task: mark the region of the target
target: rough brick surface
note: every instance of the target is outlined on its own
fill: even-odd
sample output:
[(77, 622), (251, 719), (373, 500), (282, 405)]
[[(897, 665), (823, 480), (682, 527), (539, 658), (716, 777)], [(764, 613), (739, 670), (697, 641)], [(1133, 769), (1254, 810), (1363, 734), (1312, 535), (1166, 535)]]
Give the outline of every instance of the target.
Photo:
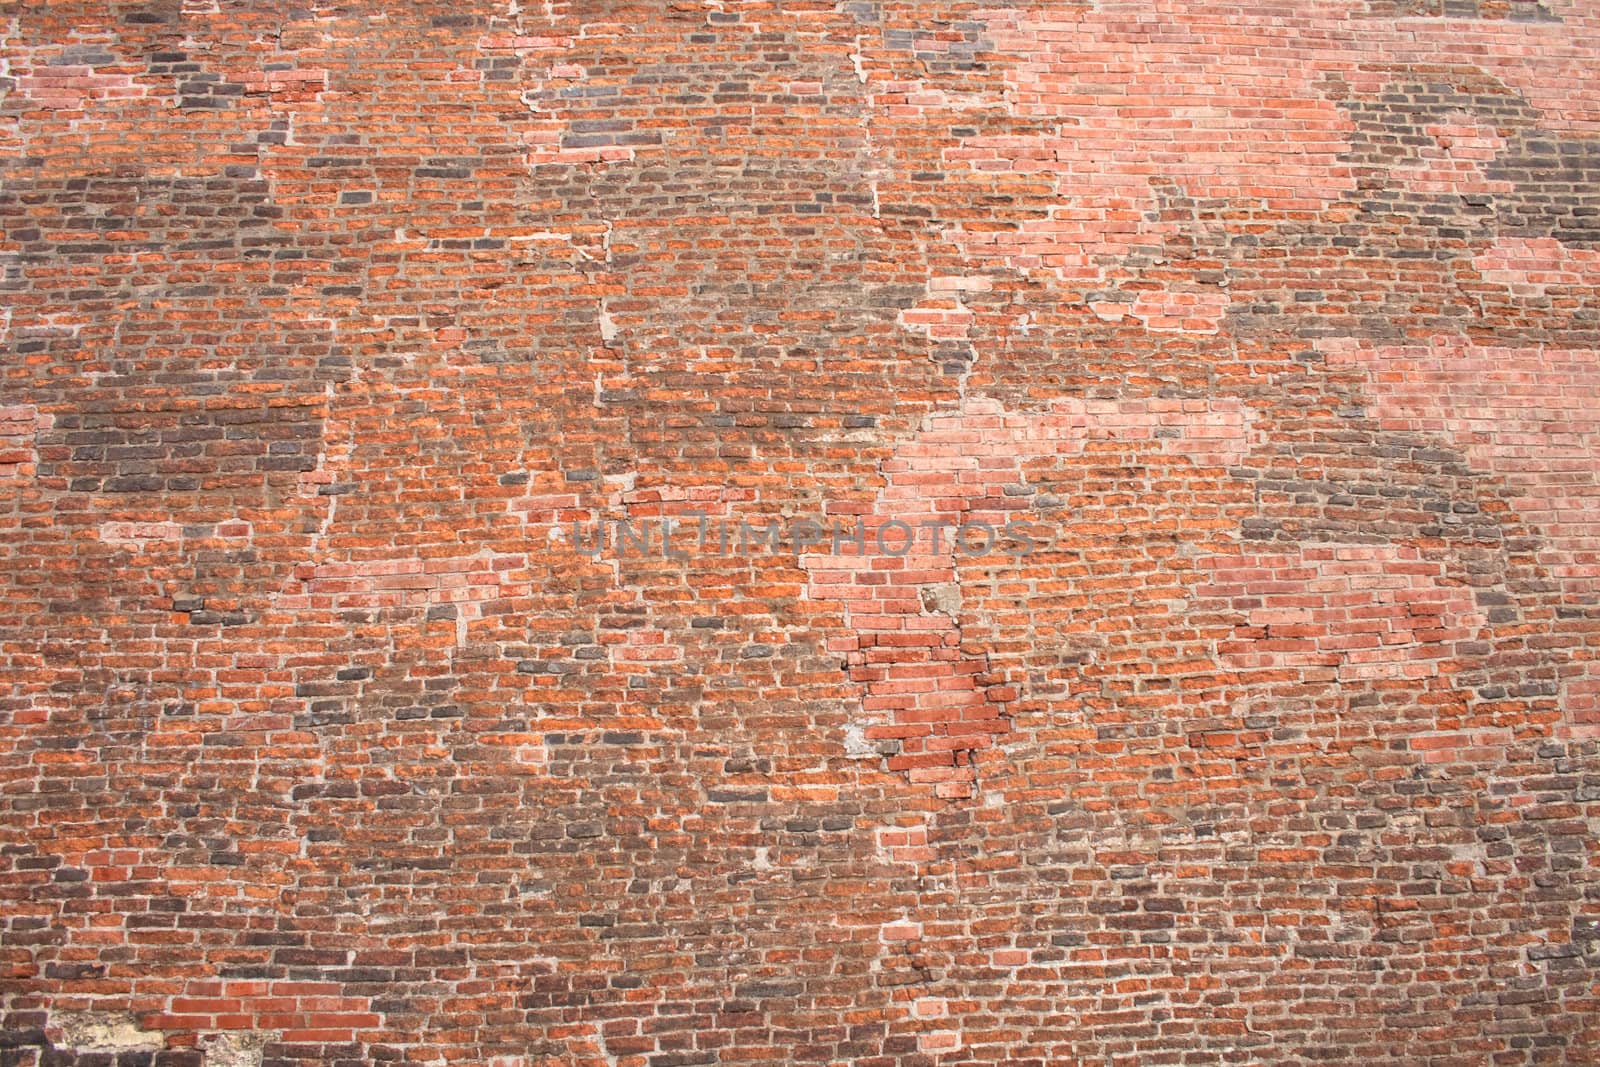
[(675, 1067), (704, 1064), (1596, 1064), (1600, 1051), (1600, 15), (1589, 0), (1341, 0), (1250, 5), (1102, 0), (535, 0), (287, 5), (224, 0), (0, 4), (0, 1067), (272, 1067), (380, 1063)]

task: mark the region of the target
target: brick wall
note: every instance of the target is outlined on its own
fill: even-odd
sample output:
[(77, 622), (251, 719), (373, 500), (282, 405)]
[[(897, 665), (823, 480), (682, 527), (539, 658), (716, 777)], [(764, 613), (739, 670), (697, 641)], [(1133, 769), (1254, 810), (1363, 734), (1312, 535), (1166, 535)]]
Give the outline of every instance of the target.
[(1255, 5), (1099, 0), (485, 0), (289, 5), (230, 0), (57, 0), (0, 7), (0, 1067), (300, 1067), (372, 1063), (646, 1067), (730, 1064), (1592, 1064), (1600, 1061), (1600, 64), (1600, 10), (1587, 0), (1342, 0)]

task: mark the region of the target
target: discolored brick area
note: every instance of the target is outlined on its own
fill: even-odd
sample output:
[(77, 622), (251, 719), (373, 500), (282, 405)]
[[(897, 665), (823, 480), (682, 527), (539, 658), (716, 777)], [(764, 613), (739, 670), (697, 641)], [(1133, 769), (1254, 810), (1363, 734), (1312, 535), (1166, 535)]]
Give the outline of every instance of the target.
[(625, 1067), (755, 1064), (1596, 1064), (1600, 1053), (1600, 9), (1585, 0), (1343, 0), (1265, 4), (918, 0), (559, 0), (271, 4), (236, 0), (0, 3), (0, 1067), (299, 1067), (368, 1064)]

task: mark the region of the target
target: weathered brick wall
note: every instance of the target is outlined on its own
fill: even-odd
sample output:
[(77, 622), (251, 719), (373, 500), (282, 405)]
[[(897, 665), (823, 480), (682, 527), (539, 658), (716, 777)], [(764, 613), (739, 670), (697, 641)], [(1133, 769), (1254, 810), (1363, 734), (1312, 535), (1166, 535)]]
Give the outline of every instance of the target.
[(668, 1067), (697, 1064), (1600, 1063), (1600, 9), (1590, 0), (1299, 0), (1261, 5), (1113, 0), (459, 0), (455, 3), (53, 2), (0, 4), (0, 1064), (199, 1067), (390, 1063)]

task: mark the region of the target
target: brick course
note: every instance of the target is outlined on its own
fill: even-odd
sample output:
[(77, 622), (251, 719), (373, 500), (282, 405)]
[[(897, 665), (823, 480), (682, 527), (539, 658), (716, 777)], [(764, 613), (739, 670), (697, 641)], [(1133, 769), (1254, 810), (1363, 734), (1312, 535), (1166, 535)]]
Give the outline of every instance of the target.
[[(1600, 422), (1600, 11), (1580, 0), (1353, 0), (1265, 5), (935, 0), (255, 4), (232, 0), (0, 4), (0, 1065), (199, 1067), (385, 1063), (674, 1067), (702, 1064), (1590, 1064), (1600, 1061)], [(880, 550), (886, 526), (937, 521), (900, 554)], [(622, 522), (641, 539), (591, 552), (583, 539)], [(981, 553), (953, 537), (962, 522), (997, 531)], [(742, 532), (773, 526), (788, 540), (738, 549)], [(864, 531), (865, 548), (828, 537), (833, 522)], [(695, 532), (732, 529), (728, 551)]]

